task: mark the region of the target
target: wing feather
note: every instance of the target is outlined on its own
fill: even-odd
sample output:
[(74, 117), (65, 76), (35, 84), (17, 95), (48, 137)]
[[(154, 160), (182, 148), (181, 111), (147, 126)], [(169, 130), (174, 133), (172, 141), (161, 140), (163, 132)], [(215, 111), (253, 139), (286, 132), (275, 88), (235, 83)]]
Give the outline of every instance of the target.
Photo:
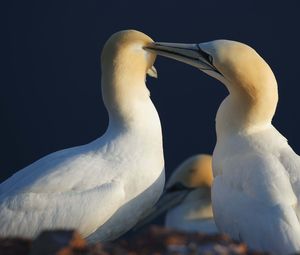
[(86, 237), (92, 233), (109, 219), (120, 206), (124, 200), (124, 194), (123, 185), (117, 181), (113, 181), (82, 192), (76, 192), (72, 191), (57, 193), (36, 193), (30, 192), (20, 193), (16, 195), (2, 198), (0, 208), (0, 235), (5, 235), (30, 237), (35, 236), (43, 229), (53, 229), (57, 228), (70, 229), (79, 229), (82, 235)]

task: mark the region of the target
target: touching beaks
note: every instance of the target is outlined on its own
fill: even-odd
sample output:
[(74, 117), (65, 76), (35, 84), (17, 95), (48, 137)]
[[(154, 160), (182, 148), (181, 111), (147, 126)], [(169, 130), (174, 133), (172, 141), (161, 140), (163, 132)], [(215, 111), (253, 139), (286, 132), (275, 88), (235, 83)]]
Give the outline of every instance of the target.
[(158, 76), (156, 68), (153, 66), (147, 70), (147, 74), (151, 77), (156, 78), (158, 78)]
[(194, 44), (172, 43), (157, 42), (150, 44), (145, 47), (146, 50), (154, 51), (156, 54), (177, 60), (193, 66), (205, 72), (214, 72), (220, 75), (222, 75), (216, 68), (213, 64), (213, 59), (209, 54), (202, 50), (199, 44)]

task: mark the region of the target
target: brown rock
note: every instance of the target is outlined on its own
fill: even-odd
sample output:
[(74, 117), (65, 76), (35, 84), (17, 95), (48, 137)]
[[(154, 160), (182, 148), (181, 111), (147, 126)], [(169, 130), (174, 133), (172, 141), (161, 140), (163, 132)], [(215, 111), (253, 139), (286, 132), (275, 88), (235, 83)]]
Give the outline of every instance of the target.
[(28, 255), (30, 250), (31, 245), (31, 241), (29, 239), (17, 238), (0, 238), (0, 254), (3, 255)]
[(76, 231), (72, 230), (57, 230), (53, 231), (44, 231), (33, 241), (31, 250), (30, 255), (64, 255), (83, 254), (87, 251), (87, 247), (86, 242)]
[(144, 232), (136, 233), (128, 238), (123, 238), (114, 242), (102, 243), (87, 245), (85, 240), (81, 238), (77, 231), (67, 230), (46, 231), (41, 234), (32, 242), (29, 240), (17, 238), (11, 238), (0, 239), (0, 254), (3, 255), (90, 255), (196, 255), (200, 254), (207, 255), (227, 254), (234, 255), (261, 255), (266, 253), (250, 251), (245, 244), (231, 240), (227, 235), (208, 235), (200, 233), (187, 233), (183, 232), (156, 226), (148, 227)]

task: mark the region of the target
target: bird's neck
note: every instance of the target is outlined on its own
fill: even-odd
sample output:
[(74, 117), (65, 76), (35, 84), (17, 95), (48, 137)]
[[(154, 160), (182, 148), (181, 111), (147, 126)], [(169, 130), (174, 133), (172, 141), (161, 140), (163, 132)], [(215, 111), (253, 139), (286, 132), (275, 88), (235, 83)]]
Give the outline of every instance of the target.
[(102, 96), (109, 115), (109, 128), (136, 129), (144, 130), (146, 133), (150, 128), (154, 132), (161, 132), (160, 120), (157, 112), (149, 96), (149, 91), (146, 86), (145, 81), (145, 74), (134, 74), (130, 75), (127, 73), (117, 72), (117, 70), (104, 70), (102, 78)]
[(229, 89), (229, 94), (223, 101), (218, 110), (216, 118), (216, 129), (218, 141), (224, 137), (240, 133), (249, 133), (261, 130), (270, 126), (276, 109), (278, 99), (277, 84), (270, 84), (258, 86), (260, 89), (252, 88), (251, 91), (245, 89), (241, 86), (238, 87), (241, 89)]

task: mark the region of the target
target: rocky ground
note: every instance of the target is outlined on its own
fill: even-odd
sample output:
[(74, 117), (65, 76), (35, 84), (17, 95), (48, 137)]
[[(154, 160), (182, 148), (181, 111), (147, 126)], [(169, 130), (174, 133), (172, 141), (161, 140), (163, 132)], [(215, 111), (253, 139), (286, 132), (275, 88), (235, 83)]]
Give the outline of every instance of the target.
[(156, 226), (152, 226), (139, 233), (133, 234), (129, 237), (120, 239), (116, 241), (105, 243), (88, 245), (84, 239), (75, 231), (46, 231), (42, 233), (34, 240), (18, 238), (4, 238), (0, 239), (0, 254), (3, 255), (92, 255), (182, 255), (190, 255), (203, 254), (207, 255), (220, 254), (266, 254), (266, 253), (250, 251), (245, 244), (236, 242), (224, 235), (209, 235), (197, 233), (186, 233), (172, 230)]

